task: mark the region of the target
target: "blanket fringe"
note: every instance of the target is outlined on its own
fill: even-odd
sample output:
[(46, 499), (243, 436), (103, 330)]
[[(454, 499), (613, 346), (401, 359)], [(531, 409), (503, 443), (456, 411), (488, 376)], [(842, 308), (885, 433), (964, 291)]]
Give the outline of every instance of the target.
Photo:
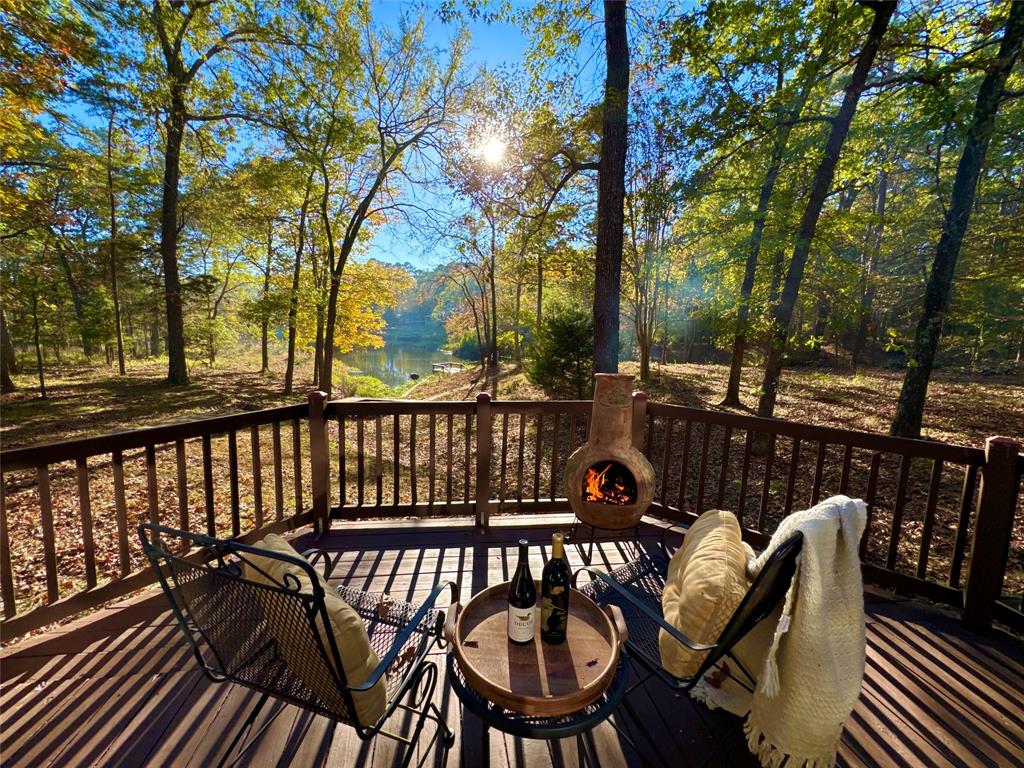
[(782, 637), (788, 630), (795, 601), (801, 561), (798, 555), (796, 571), (785, 597), (783, 610), (779, 622), (774, 632), (771, 644), (766, 655), (760, 690), (767, 698), (775, 698), (779, 693), (780, 684), (777, 655)]
[(809, 756), (789, 755), (771, 741), (759, 728), (752, 725), (749, 716), (744, 725), (744, 731), (747, 738), (748, 750), (757, 757), (761, 765), (765, 768), (780, 768), (784, 765), (788, 768), (834, 768), (836, 761), (837, 750), (833, 750), (829, 755)]
[(703, 678), (689, 691), (689, 697), (693, 700), (701, 703), (710, 710), (719, 709), (718, 705), (709, 694), (708, 685)]

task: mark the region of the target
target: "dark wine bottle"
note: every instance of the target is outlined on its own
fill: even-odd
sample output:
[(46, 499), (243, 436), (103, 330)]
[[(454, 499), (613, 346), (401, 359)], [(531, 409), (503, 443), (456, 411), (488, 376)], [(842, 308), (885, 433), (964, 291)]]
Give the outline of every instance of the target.
[(508, 634), (510, 641), (517, 644), (526, 644), (534, 641), (536, 616), (537, 593), (528, 562), (528, 541), (522, 538), (519, 542), (518, 563), (509, 587)]
[(542, 574), (542, 613), (541, 636), (543, 641), (552, 644), (562, 644), (566, 638), (571, 580), (571, 572), (564, 555), (564, 538), (562, 533), (555, 533), (552, 538), (552, 556), (545, 565)]

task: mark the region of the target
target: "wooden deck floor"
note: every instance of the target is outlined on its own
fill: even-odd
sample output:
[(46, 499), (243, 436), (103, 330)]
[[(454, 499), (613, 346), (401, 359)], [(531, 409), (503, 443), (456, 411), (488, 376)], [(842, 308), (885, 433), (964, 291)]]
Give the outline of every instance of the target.
[[(150, 592), (4, 650), (0, 657), (2, 738), (0, 761), (5, 766), (205, 766), (214, 764), (256, 695), (238, 686), (212, 684), (200, 675), (160, 595)], [(983, 638), (966, 631), (953, 616), (922, 604), (869, 590), (867, 671), (861, 697), (844, 733), (840, 765), (1024, 766), (1024, 644), (1004, 635)], [(514, 566), (514, 541), (524, 535), (539, 544), (550, 540), (551, 526), (525, 528), (521, 519), (483, 534), (453, 521), (423, 521), (407, 524), (346, 524), (316, 544), (341, 554), (334, 576), (352, 586), (419, 601), (440, 578), (459, 580), (465, 597), (507, 577)], [(248, 766), (390, 766), (401, 758), (400, 748), (386, 737), (360, 743), (351, 730), (287, 706), (245, 759)], [(731, 715), (695, 708), (654, 683), (631, 698), (659, 739), (658, 750), (674, 765), (697, 764), (710, 750), (713, 737), (732, 736), (729, 748), (710, 763), (716, 765), (754, 766)], [(577, 764), (574, 740), (550, 744), (493, 734), (489, 746), (491, 764), (535, 767)], [(482, 763), (480, 722), (462, 712), (447, 686), (434, 695), (458, 735), (447, 766), (475, 766)], [(591, 735), (602, 766), (647, 765), (606, 722)], [(446, 760), (429, 723), (416, 755), (418, 765), (442, 766)], [(612, 568), (630, 555), (626, 544), (605, 541), (594, 555), (596, 565)], [(644, 526), (643, 546), (654, 546), (656, 529)], [(578, 552), (569, 547), (571, 565), (581, 564)], [(541, 566), (541, 549), (537, 547), (535, 569)], [(305, 534), (299, 548), (313, 545)]]

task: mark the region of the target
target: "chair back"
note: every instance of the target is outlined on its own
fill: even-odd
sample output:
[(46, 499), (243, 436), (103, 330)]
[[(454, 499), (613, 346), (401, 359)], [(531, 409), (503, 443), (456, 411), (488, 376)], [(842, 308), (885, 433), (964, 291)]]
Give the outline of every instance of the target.
[(777, 547), (753, 581), (740, 604), (719, 636), (713, 649), (709, 652), (696, 676), (698, 679), (723, 657), (759, 623), (770, 615), (785, 597), (796, 571), (799, 554), (802, 550), (803, 536), (799, 532), (784, 541)]
[[(214, 680), (230, 680), (343, 722), (356, 724), (354, 701), (346, 686), (343, 667), (326, 612), (323, 589), (312, 566), (304, 559), (199, 534), (144, 523), (138, 530), (145, 554), (157, 573), (162, 589), (203, 671)], [(313, 589), (303, 589), (292, 573), (279, 580), (266, 572), (267, 559), (283, 561), (306, 572)], [(186, 545), (173, 552), (166, 540), (183, 541)], [(301, 659), (302, 670), (292, 668), (297, 659)], [(246, 577), (258, 575), (259, 580)]]

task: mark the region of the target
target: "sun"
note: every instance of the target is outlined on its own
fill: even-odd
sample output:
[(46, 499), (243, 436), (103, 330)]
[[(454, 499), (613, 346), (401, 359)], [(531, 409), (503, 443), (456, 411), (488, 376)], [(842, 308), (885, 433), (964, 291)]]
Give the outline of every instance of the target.
[(494, 166), (500, 165), (504, 158), (507, 146), (506, 142), (496, 136), (491, 136), (484, 141), (478, 148), (478, 153), (487, 164)]

